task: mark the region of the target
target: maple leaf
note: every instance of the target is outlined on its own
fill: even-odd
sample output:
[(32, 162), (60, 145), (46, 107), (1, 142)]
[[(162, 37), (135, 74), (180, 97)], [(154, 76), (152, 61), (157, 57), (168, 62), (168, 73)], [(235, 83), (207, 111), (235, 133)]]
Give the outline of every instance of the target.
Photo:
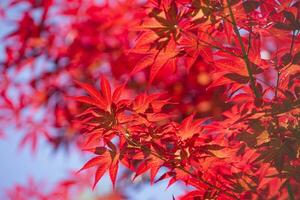
[(93, 87), (87, 84), (79, 83), (78, 84), (87, 91), (90, 97), (83, 96), (79, 97), (74, 97), (73, 99), (87, 104), (92, 107), (87, 109), (77, 117), (80, 118), (84, 121), (87, 128), (86, 135), (87, 133), (86, 142), (86, 147), (99, 139), (104, 135), (108, 136), (111, 134), (111, 130), (120, 123), (124, 123), (129, 118), (124, 115), (123, 110), (129, 103), (124, 100), (120, 100), (124, 86), (122, 85), (116, 88), (112, 94), (110, 85), (106, 79), (102, 77), (100, 84), (101, 91), (98, 91)]
[(202, 129), (202, 127), (200, 126), (203, 122), (203, 120), (197, 120), (193, 121), (194, 115), (190, 115), (190, 116), (184, 119), (181, 123), (178, 128), (178, 135), (184, 140), (185, 140), (192, 137), (196, 134), (199, 134)]
[[(300, 96), (299, 65), (300, 61), (299, 44), (299, 1), (269, 0), (264, 1), (252, 0), (203, 1), (191, 0), (109, 1), (100, 3), (69, 0), (52, 1), (22, 0), (7, 0), (0, 12), (4, 24), (12, 24), (14, 30), (2, 37), (5, 56), (1, 58), (0, 123), (4, 129), (11, 126), (26, 130), (21, 144), (32, 142), (33, 148), (40, 137), (46, 138), (46, 143), (60, 149), (60, 142), (76, 143), (75, 147), (96, 155), (80, 169), (96, 168), (94, 175), (94, 187), (104, 174), (108, 172), (113, 185), (129, 178), (129, 173), (126, 169), (121, 179), (117, 179), (120, 162), (137, 176), (150, 171), (150, 182), (153, 183), (160, 168), (165, 166), (168, 170), (157, 181), (170, 178), (168, 187), (180, 180), (195, 189), (187, 194), (185, 199), (298, 199), (299, 178), (299, 100)], [(13, 192), (12, 198), (73, 199), (70, 194), (89, 183), (78, 183), (78, 175), (60, 183), (49, 196), (37, 190), (37, 185), (31, 188), (19, 186)], [(128, 84), (126, 96), (128, 100), (123, 100), (125, 84), (112, 90), (110, 80), (125, 80)], [(62, 97), (80, 93), (84, 89), (88, 95), (73, 98), (85, 105), (67, 101)], [(9, 12), (24, 3), (29, 6), (20, 9), (19, 20), (13, 21)], [(78, 88), (69, 80), (80, 80), (84, 82), (96, 82), (100, 72), (102, 74), (99, 86), (95, 87), (85, 83), (78, 83)], [(208, 101), (211, 112), (204, 112), (202, 106)], [(27, 119), (40, 118), (39, 126)], [(179, 101), (175, 106), (170, 105), (170, 99)], [(40, 61), (52, 67), (41, 67)], [(192, 116), (193, 110), (200, 111)], [(146, 92), (159, 92), (152, 95)], [(41, 117), (39, 110), (45, 112)], [(200, 118), (194, 121), (194, 115)], [(214, 81), (207, 87), (210, 80)], [(75, 121), (72, 116), (78, 116)]]
[(118, 87), (114, 92), (112, 96), (111, 92), (111, 88), (109, 83), (105, 77), (103, 76), (101, 79), (101, 85), (100, 83), (101, 92), (98, 91), (93, 87), (87, 84), (83, 83), (76, 82), (79, 86), (86, 90), (88, 93), (92, 98), (88, 97), (74, 97), (75, 100), (90, 104), (96, 106), (101, 109), (105, 111), (111, 112), (111, 105), (112, 103), (116, 103), (118, 102), (122, 92), (123, 88), (123, 86)]
[(136, 174), (135, 175), (133, 179), (133, 180), (150, 169), (150, 181), (152, 185), (154, 182), (155, 177), (157, 174), (159, 170), (162, 166), (164, 162), (159, 158), (152, 155), (150, 155), (147, 159), (141, 162), (138, 167), (135, 171)]
[[(85, 170), (92, 167), (97, 167), (95, 174), (93, 186), (93, 190), (94, 189), (96, 185), (105, 173), (109, 168), (111, 164), (111, 156), (109, 152), (107, 151), (103, 153), (103, 154), (93, 158), (88, 161), (78, 172)], [(115, 180), (114, 176), (112, 179), (113, 182), (113, 184)], [(115, 164), (112, 169), (116, 168)]]
[(175, 41), (171, 40), (170, 40), (167, 45), (163, 48), (159, 50), (151, 49), (153, 50), (146, 50), (146, 52), (138, 51), (137, 53), (143, 55), (135, 65), (134, 69), (132, 70), (131, 75), (135, 74), (140, 71), (148, 67), (151, 67), (150, 72), (149, 83), (152, 83), (154, 79), (162, 68), (167, 65), (170, 65), (172, 69), (176, 69), (176, 65), (177, 57), (175, 57), (179, 54), (179, 50), (176, 47)]
[(193, 199), (202, 197), (204, 195), (202, 191), (194, 190), (195, 191), (191, 191), (187, 193), (180, 197), (180, 200), (193, 200)]
[(200, 40), (203, 40), (208, 39), (201, 35), (197, 35), (190, 33), (185, 33), (183, 38), (179, 41), (180, 45), (184, 50), (186, 53), (187, 54), (183, 57), (186, 59), (187, 65), (186, 67), (188, 71), (189, 71), (192, 66), (196, 61), (199, 56), (206, 62), (212, 62), (212, 53), (210, 47), (200, 42)]
[(151, 106), (152, 112), (160, 112), (163, 106), (165, 106), (168, 102), (169, 104), (169, 99), (162, 99), (163, 94), (159, 93), (155, 94), (153, 94), (147, 95), (149, 94), (144, 94), (138, 95), (135, 99), (133, 103), (133, 110), (138, 113), (146, 113)]
[(113, 189), (115, 186), (115, 184), (117, 176), (119, 165), (119, 155), (121, 154), (117, 153), (114, 156), (109, 168), (109, 175), (112, 183), (113, 185)]

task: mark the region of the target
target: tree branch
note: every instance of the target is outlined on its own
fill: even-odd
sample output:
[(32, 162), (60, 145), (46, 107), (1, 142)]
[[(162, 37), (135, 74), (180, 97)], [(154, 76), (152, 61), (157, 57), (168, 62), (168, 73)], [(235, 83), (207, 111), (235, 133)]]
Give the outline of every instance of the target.
[[(198, 176), (197, 179), (206, 185), (219, 191), (220, 192), (225, 194), (235, 199), (239, 199), (239, 198), (232, 194), (219, 187), (208, 182), (201, 177)], [(140, 149), (142, 146), (143, 145), (135, 141), (131, 138), (130, 137), (130, 132), (129, 134), (128, 130), (125, 130), (126, 133), (124, 134), (123, 135), (129, 144), (133, 145), (138, 148)], [(147, 147), (147, 151), (148, 151), (154, 156), (160, 159), (165, 162), (169, 161), (167, 159), (148, 148)], [(195, 174), (194, 174), (183, 167), (181, 166), (175, 166), (175, 168), (179, 169), (188, 174), (192, 177), (195, 177)]]
[(248, 57), (245, 47), (243, 43), (242, 38), (238, 29), (236, 21), (230, 4), (229, 0), (227, 0), (227, 4), (229, 9), (231, 19), (234, 30), (238, 38), (239, 43), (242, 51), (243, 57), (244, 62), (245, 62), (249, 77), (250, 81), (250, 84), (256, 98), (260, 98), (261, 97), (259, 93), (257, 88), (256, 88), (254, 76), (251, 67), (251, 63)]

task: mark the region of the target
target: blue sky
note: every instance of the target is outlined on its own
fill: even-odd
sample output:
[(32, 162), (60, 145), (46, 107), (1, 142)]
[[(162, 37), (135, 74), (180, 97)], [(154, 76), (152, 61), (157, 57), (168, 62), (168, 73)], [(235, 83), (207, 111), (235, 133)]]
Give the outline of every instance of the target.
[[(21, 134), (12, 130), (6, 132), (10, 133), (4, 140), (0, 140), (0, 157), (1, 161), (0, 180), (0, 191), (2, 191), (1, 198), (0, 199), (4, 199), (3, 194), (6, 189), (12, 187), (15, 183), (26, 184), (29, 177), (34, 177), (37, 182), (45, 182), (51, 185), (63, 178), (66, 178), (70, 170), (78, 170), (84, 163), (86, 159), (81, 157), (74, 149), (67, 153), (61, 150), (55, 152), (44, 142), (40, 142), (38, 146), (37, 151), (34, 155), (31, 152), (30, 148), (26, 147), (22, 149), (18, 149), (18, 144)], [(172, 195), (176, 196), (183, 193), (182, 187), (176, 184), (165, 191), (167, 185), (167, 181), (162, 181), (161, 183), (157, 183), (152, 186), (145, 184), (137, 189), (130, 187), (126, 192), (130, 199), (135, 200), (141, 200), (139, 199), (147, 200), (172, 199)], [(104, 193), (111, 189), (111, 184), (107, 174), (98, 185), (98, 190), (100, 190)]]
[[(22, 137), (22, 130), (16, 130), (13, 128), (5, 128), (6, 136), (4, 139), (0, 139), (0, 158), (1, 162), (0, 179), (0, 199), (5, 200), (4, 191), (17, 183), (22, 184), (26, 184), (29, 177), (34, 177), (37, 182), (45, 182), (51, 185), (63, 178), (66, 178), (71, 169), (77, 171), (85, 162), (87, 158), (82, 158), (77, 151), (73, 149), (68, 153), (61, 150), (54, 152), (48, 144), (44, 141), (39, 141), (38, 147), (36, 153), (33, 155), (28, 146), (22, 149), (18, 149), (19, 142)], [(177, 184), (171, 187), (166, 191), (167, 180), (161, 182), (150, 187), (150, 186), (146, 184), (134, 190), (131, 186), (127, 192), (129, 199), (138, 200), (172, 199), (172, 195), (176, 196), (182, 193), (182, 187)], [(14, 29), (11, 22), (6, 22), (0, 19), (0, 38), (10, 32)], [(98, 185), (99, 190), (107, 191), (111, 189), (111, 184), (107, 174)], [(18, 10), (14, 10), (9, 13), (10, 19), (15, 19), (18, 15)], [(0, 61), (4, 58), (3, 40), (0, 43)], [(2, 6), (9, 1), (0, 1), (0, 8)], [(0, 128), (4, 126), (3, 122), (0, 121)]]

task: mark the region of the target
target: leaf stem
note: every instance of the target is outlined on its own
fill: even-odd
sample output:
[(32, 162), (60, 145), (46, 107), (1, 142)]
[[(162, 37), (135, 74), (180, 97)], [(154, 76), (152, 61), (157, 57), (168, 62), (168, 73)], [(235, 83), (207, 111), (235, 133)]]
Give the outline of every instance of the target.
[(242, 38), (238, 29), (236, 21), (231, 7), (230, 0), (227, 0), (227, 4), (229, 9), (231, 19), (234, 30), (238, 38), (239, 43), (242, 51), (243, 57), (244, 62), (245, 62), (249, 77), (250, 81), (250, 85), (251, 85), (253, 91), (256, 98), (260, 98), (261, 97), (255, 85), (255, 81), (251, 67), (251, 64), (246, 51), (245, 47), (243, 43)]
[[(201, 177), (198, 176), (197, 179), (201, 180), (200, 181), (208, 186), (217, 190), (235, 199), (239, 199), (236, 196), (230, 193), (219, 187), (208, 182)], [(128, 130), (125, 130), (126, 133), (124, 134), (123, 135), (129, 144), (133, 145), (138, 148), (140, 148), (143, 146), (138, 142), (134, 141), (129, 135), (130, 134)], [(150, 149), (147, 150), (154, 156), (160, 159), (165, 162), (169, 161), (168, 160), (162, 156), (154, 152)], [(181, 166), (175, 166), (175, 168), (179, 169), (188, 174), (192, 177), (195, 177), (195, 174), (192, 173), (183, 167)]]
[(289, 196), (289, 199), (291, 200), (295, 200), (294, 193), (293, 193), (291, 185), (289, 181), (286, 182), (286, 183)]
[(293, 52), (293, 49), (295, 40), (296, 30), (293, 30), (292, 35), (292, 40), (290, 48), (290, 54), (294, 53)]

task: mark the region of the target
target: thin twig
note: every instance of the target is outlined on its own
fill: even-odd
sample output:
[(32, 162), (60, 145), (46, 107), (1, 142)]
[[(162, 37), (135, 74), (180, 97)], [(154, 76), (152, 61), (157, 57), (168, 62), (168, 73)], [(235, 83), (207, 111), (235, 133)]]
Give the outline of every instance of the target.
[[(219, 187), (208, 182), (201, 177), (198, 176), (197, 179), (208, 186), (217, 190), (235, 199), (239, 199), (239, 198), (232, 194)], [(135, 145), (135, 147), (140, 148), (143, 146), (139, 143), (135, 141), (129, 137), (130, 134), (127, 129), (126, 132), (126, 134), (123, 134), (123, 135), (128, 142), (132, 145)], [(151, 155), (152, 155), (160, 159), (165, 162), (169, 161), (168, 160), (160, 155), (154, 152), (150, 149), (146, 147), (143, 148), (147, 148), (147, 151), (149, 151)], [(179, 169), (184, 172), (188, 174), (192, 177), (195, 177), (195, 174), (194, 174), (188, 170), (181, 166), (175, 166), (175, 168)]]
[(249, 77), (250, 81), (250, 84), (256, 98), (260, 98), (261, 97), (259, 92), (258, 91), (257, 87), (256, 89), (255, 81), (251, 67), (251, 63), (248, 57), (245, 47), (243, 43), (242, 38), (238, 29), (237, 25), (229, 0), (227, 0), (227, 3), (230, 15), (232, 22), (233, 27), (236, 34), (238, 38), (239, 43), (242, 51), (243, 57), (244, 62), (245, 62)]
[(291, 185), (289, 181), (286, 182), (286, 183), (289, 196), (289, 199), (291, 200), (295, 200), (295, 199), (292, 189)]

